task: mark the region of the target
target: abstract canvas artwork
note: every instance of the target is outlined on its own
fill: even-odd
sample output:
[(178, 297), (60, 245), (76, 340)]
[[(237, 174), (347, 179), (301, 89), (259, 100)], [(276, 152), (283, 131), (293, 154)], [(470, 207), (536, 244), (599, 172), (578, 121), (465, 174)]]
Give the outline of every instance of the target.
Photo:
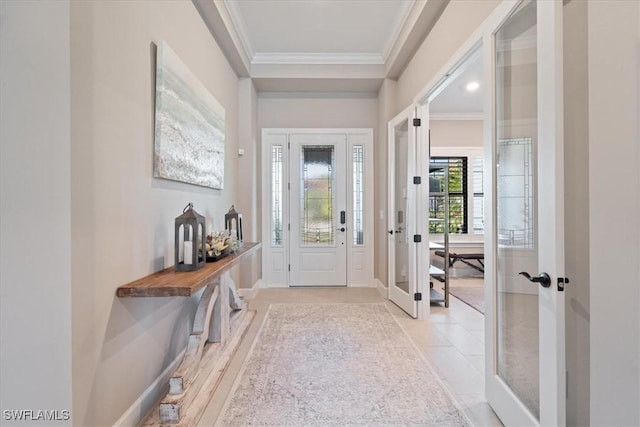
[(154, 166), (154, 177), (188, 183), (215, 189), (224, 189), (225, 110), (171, 49), (162, 41), (157, 50)]

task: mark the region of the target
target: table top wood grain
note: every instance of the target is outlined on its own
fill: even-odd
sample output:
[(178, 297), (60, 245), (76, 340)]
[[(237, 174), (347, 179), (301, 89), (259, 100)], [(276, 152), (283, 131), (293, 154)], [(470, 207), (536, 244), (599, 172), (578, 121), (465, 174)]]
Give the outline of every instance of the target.
[(182, 271), (175, 271), (173, 266), (167, 268), (119, 287), (117, 291), (117, 297), (145, 297), (192, 296), (211, 281), (240, 262), (241, 258), (254, 252), (260, 247), (262, 243), (243, 243), (240, 249), (235, 253), (215, 262), (210, 262), (198, 270), (186, 272)]

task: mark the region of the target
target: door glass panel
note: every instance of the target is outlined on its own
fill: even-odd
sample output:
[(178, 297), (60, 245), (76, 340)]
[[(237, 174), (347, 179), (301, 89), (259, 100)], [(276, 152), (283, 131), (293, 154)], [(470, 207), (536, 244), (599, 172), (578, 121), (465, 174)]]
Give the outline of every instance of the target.
[(497, 315), (498, 329), (497, 352), (498, 374), (508, 385), (535, 417), (539, 419), (539, 343), (538, 320), (538, 287), (517, 274), (523, 271), (538, 276), (537, 240), (535, 155), (537, 136), (537, 90), (536, 5), (535, 1), (525, 1), (516, 10), (496, 34), (496, 62), (497, 154), (496, 205), (498, 251), (497, 258)]
[(272, 213), (271, 218), (271, 240), (272, 246), (283, 246), (283, 232), (282, 228), (283, 206), (283, 145), (274, 145), (272, 148), (271, 158), (272, 162), (272, 195), (271, 200), (272, 204), (271, 209)]
[(403, 122), (399, 129), (396, 129), (395, 136), (395, 175), (394, 179), (395, 187), (395, 227), (394, 231), (395, 241), (395, 286), (403, 291), (408, 293), (409, 289), (409, 250), (407, 236), (407, 216), (408, 206), (407, 193), (408, 171), (408, 151), (409, 145), (408, 136), (408, 122)]
[(305, 246), (312, 245), (321, 246), (334, 245), (334, 210), (335, 200), (334, 187), (334, 165), (335, 161), (334, 146), (313, 146), (307, 145), (301, 147), (301, 216), (300, 243)]
[(352, 150), (353, 188), (353, 245), (364, 245), (364, 190), (364, 147), (361, 145), (355, 145)]

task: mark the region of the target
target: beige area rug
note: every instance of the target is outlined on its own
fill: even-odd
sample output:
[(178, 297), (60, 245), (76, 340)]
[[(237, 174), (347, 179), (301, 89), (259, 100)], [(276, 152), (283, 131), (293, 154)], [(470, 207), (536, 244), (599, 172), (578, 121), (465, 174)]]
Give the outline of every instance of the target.
[(454, 296), (463, 302), (480, 312), (484, 314), (484, 287), (480, 287), (470, 286), (458, 287), (452, 286), (449, 288), (450, 294)]
[(464, 426), (471, 425), (413, 343), (389, 311), (384, 303), (371, 304), (271, 304), (264, 322), (216, 425), (225, 426)]

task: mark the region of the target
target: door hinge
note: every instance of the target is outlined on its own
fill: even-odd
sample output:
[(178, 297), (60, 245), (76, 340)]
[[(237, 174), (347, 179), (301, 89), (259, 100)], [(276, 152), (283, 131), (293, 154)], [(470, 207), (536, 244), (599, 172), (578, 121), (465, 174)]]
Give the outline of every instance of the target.
[(422, 293), (414, 293), (414, 301), (421, 301), (422, 299)]
[(421, 238), (422, 236), (418, 234), (417, 234), (415, 235), (414, 235), (413, 239), (415, 243), (419, 243), (421, 242)]
[(290, 222), (288, 225), (288, 231), (290, 231)]
[(557, 280), (557, 288), (560, 292), (564, 291), (565, 286), (563, 285), (568, 284), (569, 284), (570, 280), (566, 277), (559, 277)]
[(290, 183), (288, 183), (288, 190), (290, 190)]
[(291, 271), (290, 264), (288, 266), (288, 271), (290, 272)]
[(413, 125), (414, 127), (418, 127), (421, 126), (421, 119), (419, 118), (414, 118), (413, 121)]
[(416, 184), (421, 184), (421, 177), (419, 176), (414, 176), (413, 179), (413, 183)]
[(292, 148), (291, 147), (291, 145), (289, 141), (288, 143), (288, 149)]

